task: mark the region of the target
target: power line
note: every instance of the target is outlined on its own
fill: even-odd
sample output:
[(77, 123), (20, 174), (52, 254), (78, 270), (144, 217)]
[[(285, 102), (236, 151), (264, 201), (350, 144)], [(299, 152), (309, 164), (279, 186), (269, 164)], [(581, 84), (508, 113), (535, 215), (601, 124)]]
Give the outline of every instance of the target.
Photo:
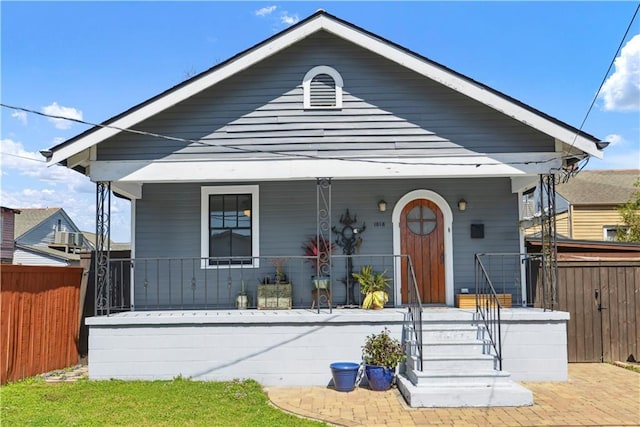
[(25, 112), (49, 118), (67, 120), (85, 125), (103, 128), (107, 128), (139, 135), (147, 136), (174, 141), (195, 144), (212, 147), (231, 149), (252, 154), (260, 153), (265, 154), (271, 154), (289, 158), (294, 157), (317, 160), (336, 160), (350, 162), (372, 163), (378, 165), (391, 164), (411, 166), (466, 166), (473, 167), (507, 165), (519, 165), (544, 164), (559, 160), (574, 156), (553, 156), (545, 160), (536, 160), (505, 162), (471, 162), (467, 163), (451, 162), (410, 162), (395, 160), (381, 159), (377, 160), (369, 159), (359, 159), (336, 156), (331, 156), (321, 157), (316, 155), (269, 150), (250, 149), (228, 144), (220, 144), (185, 138), (171, 136), (128, 128), (123, 128), (107, 124), (98, 124), (79, 119), (44, 113), (39, 111), (27, 108), (0, 103), (1, 107)]
[(46, 163), (46, 161), (24, 156), (13, 154), (12, 153), (0, 152), (0, 155), (4, 155), (19, 158), (29, 160), (42, 163)]
[(569, 149), (567, 152), (572, 149), (576, 141), (579, 133), (580, 133), (590, 114), (606, 81), (618, 55), (631, 28), (640, 8), (640, 2), (639, 2), (631, 19), (621, 40), (605, 73), (597, 91), (589, 107), (581, 124), (576, 133)]

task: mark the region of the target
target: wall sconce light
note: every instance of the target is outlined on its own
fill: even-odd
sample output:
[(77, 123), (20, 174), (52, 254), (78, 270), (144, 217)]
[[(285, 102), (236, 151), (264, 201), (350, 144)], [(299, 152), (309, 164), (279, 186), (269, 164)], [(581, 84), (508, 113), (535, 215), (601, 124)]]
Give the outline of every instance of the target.
[(467, 207), (467, 203), (466, 200), (462, 199), (461, 198), (458, 202), (458, 209), (461, 211), (465, 211)]
[(378, 203), (378, 210), (381, 212), (385, 212), (387, 206), (386, 201), (382, 200), (381, 199)]

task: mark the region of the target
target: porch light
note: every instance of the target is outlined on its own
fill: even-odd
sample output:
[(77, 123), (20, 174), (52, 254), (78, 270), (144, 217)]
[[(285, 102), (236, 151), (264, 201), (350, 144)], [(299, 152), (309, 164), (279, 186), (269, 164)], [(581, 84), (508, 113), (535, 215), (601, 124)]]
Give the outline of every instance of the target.
[(462, 199), (461, 198), (458, 202), (458, 209), (461, 211), (465, 211), (467, 207), (467, 203), (466, 200)]
[(378, 203), (378, 210), (381, 212), (385, 212), (386, 210), (387, 205), (385, 200), (380, 200)]

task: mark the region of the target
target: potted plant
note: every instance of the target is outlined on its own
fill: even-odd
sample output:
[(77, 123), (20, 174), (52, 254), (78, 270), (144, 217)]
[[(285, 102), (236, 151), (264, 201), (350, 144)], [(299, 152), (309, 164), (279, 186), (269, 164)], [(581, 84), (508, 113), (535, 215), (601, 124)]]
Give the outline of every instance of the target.
[(245, 289), (245, 285), (244, 281), (245, 280), (241, 281), (241, 291), (237, 294), (236, 299), (236, 308), (239, 309), (247, 309), (250, 303), (248, 294), (247, 293)]
[(313, 284), (316, 289), (328, 289), (330, 280), (328, 276), (323, 274), (327, 269), (330, 262), (330, 253), (335, 249), (335, 245), (327, 239), (321, 236), (309, 236), (302, 247), (305, 256), (310, 257), (309, 260), (312, 264), (315, 273), (312, 277)]
[(275, 282), (276, 284), (280, 283), (284, 283), (287, 282), (287, 277), (285, 273), (284, 272), (284, 267), (287, 263), (288, 260), (285, 258), (274, 258), (272, 261), (272, 265), (274, 266), (276, 270), (275, 277)]
[(398, 364), (404, 361), (406, 357), (402, 346), (399, 340), (391, 337), (389, 334), (389, 329), (385, 327), (381, 333), (369, 335), (366, 339), (363, 348), (362, 358), (365, 365), (365, 372), (371, 389), (378, 391), (388, 390), (392, 384)]
[(386, 271), (374, 273), (372, 265), (364, 265), (359, 273), (353, 273), (352, 275), (359, 283), (361, 292), (365, 297), (362, 303), (362, 309), (381, 309), (388, 300), (388, 294), (386, 290), (389, 286), (390, 278), (386, 276)]

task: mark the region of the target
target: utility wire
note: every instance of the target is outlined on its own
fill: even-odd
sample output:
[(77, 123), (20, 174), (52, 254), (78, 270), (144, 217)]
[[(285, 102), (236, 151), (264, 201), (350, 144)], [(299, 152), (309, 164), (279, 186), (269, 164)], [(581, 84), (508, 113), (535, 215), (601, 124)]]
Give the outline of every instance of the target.
[(602, 88), (606, 81), (618, 55), (631, 28), (640, 9), (640, 2), (639, 2), (632, 17), (622, 38), (621, 39), (617, 49), (616, 50), (606, 72), (605, 73), (597, 91), (589, 107), (581, 124), (576, 133), (569, 149), (567, 152), (571, 150), (576, 142), (577, 138), (588, 118), (597, 100)]
[(378, 160), (368, 159), (358, 159), (345, 157), (333, 156), (320, 157), (316, 155), (270, 150), (264, 150), (250, 149), (227, 144), (219, 144), (184, 138), (176, 137), (128, 128), (123, 128), (111, 125), (94, 123), (79, 119), (44, 113), (39, 111), (27, 108), (0, 103), (1, 107), (25, 112), (49, 118), (67, 120), (82, 124), (96, 127), (114, 129), (119, 131), (157, 138), (206, 146), (231, 149), (251, 154), (260, 153), (271, 154), (286, 157), (297, 157), (316, 160), (337, 160), (351, 162), (371, 163), (379, 165), (390, 164), (413, 166), (462, 166), (477, 167), (481, 166), (514, 165), (544, 164), (560, 159), (564, 159), (573, 156), (553, 156), (548, 159), (544, 160), (508, 162), (484, 162), (480, 163), (476, 162), (464, 163), (442, 162), (407, 162), (382, 159)]
[(46, 163), (46, 161), (44, 160), (40, 160), (35, 158), (24, 156), (13, 154), (12, 153), (0, 152), (0, 155), (4, 155), (19, 158), (34, 161), (42, 163)]

